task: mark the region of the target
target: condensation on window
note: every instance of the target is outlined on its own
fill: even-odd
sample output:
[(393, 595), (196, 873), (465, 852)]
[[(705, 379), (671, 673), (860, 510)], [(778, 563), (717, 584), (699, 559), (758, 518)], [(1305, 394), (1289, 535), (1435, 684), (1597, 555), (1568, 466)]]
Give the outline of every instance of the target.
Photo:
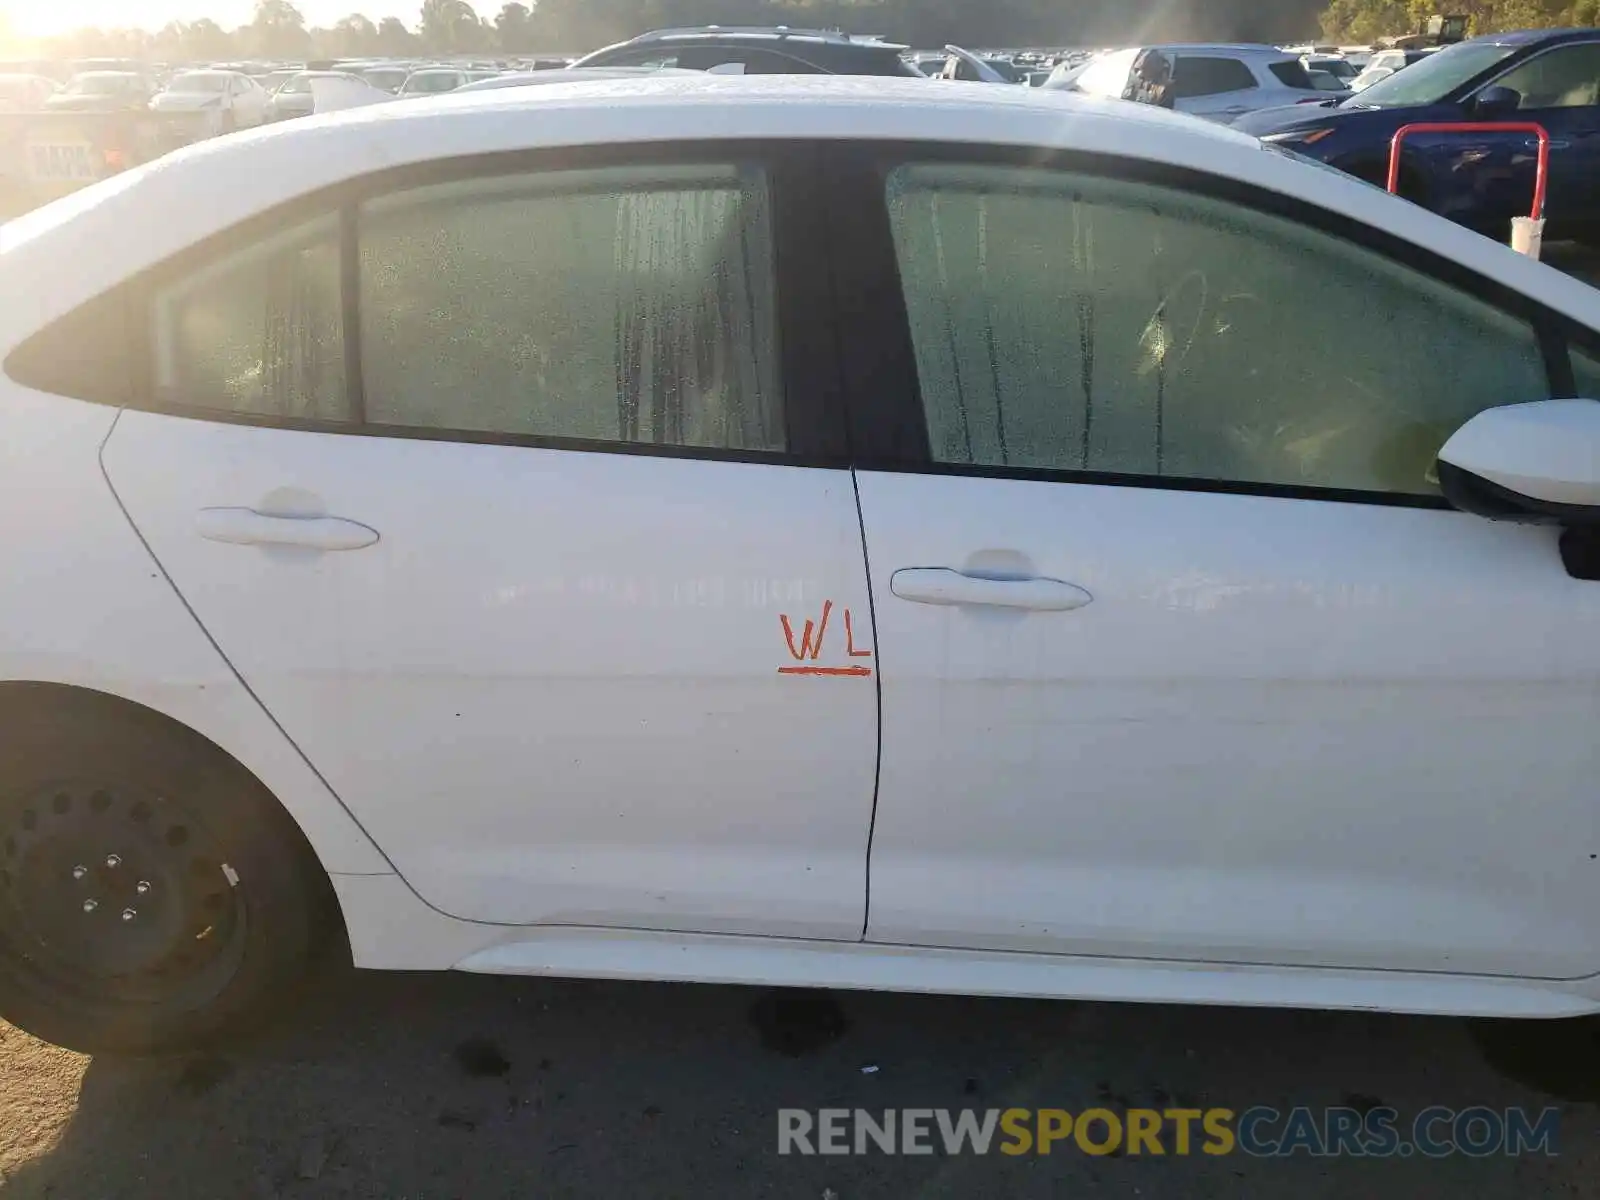
[(349, 417), (345, 382), (338, 218), (332, 215), (266, 239), (217, 261), (172, 286), (157, 291), (152, 308), (155, 378), (158, 400), (165, 404), (280, 418), (343, 420)]
[(769, 205), (760, 174), (728, 167), (602, 169), (466, 181), (409, 191), (367, 206), (360, 220), (362, 345), (368, 419), (373, 423), (605, 441), (764, 451), (785, 448), (778, 365)]
[(902, 167), (891, 175), (888, 197), (933, 454), (939, 461), (1423, 494), (1435, 493), (1435, 453), (1452, 432), (1480, 409), (1548, 396), (1542, 358), (1532, 328), (1474, 299), (1355, 245), (1266, 214), (1173, 190), (1036, 169), (942, 164)]
[(1573, 348), (1570, 357), (1575, 382), (1574, 395), (1578, 397), (1600, 401), (1600, 357)]

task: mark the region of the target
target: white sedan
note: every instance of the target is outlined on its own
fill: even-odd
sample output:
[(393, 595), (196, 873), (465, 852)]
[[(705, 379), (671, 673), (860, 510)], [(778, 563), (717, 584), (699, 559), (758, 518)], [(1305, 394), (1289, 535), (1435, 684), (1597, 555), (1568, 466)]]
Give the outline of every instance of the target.
[(221, 70), (200, 70), (180, 73), (172, 78), (150, 101), (150, 107), (154, 112), (193, 114), (204, 123), (208, 134), (226, 133), (262, 124), (267, 118), (270, 96), (252, 77), (241, 72)]
[(1600, 403), (1600, 340), (1600, 293), (1402, 201), (1237, 134), (1145, 107), (1016, 89), (919, 81), (678, 77), (515, 89), (347, 113), (189, 148), (0, 228), (0, 540), (8, 575), (0, 600), (0, 1014), (48, 1039), (85, 1049), (172, 1047), (276, 999), (335, 921), (363, 967), (1551, 1017), (1600, 1011)]

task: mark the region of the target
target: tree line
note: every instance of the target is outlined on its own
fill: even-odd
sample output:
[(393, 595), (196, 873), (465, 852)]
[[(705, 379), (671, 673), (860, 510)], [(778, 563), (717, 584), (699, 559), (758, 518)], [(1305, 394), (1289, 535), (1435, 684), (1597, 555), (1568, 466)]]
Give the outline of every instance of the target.
[(1101, 45), (1126, 41), (1198, 39), (1273, 40), (1313, 35), (1321, 0), (1164, 0), (1152, 20), (1146, 6), (1121, 0), (525, 0), (508, 0), (491, 17), (483, 17), (465, 0), (424, 0), (415, 24), (391, 17), (376, 21), (356, 12), (327, 27), (310, 27), (292, 0), (259, 0), (251, 23), (229, 30), (212, 20), (175, 21), (160, 29), (83, 29), (39, 44), (38, 53), (51, 58), (134, 57), (163, 62), (225, 61), (239, 59), (289, 60), (454, 55), (502, 56), (585, 51), (653, 29), (711, 24), (837, 28), (859, 34), (875, 34), (920, 47), (940, 47), (949, 42), (983, 47)]
[(1320, 18), (1325, 36), (1351, 42), (1370, 42), (1379, 38), (1419, 31), (1428, 17), (1436, 13), (1468, 16), (1470, 35), (1517, 29), (1600, 25), (1600, 0), (1443, 0), (1332, 0)]
[(1110, 45), (1135, 41), (1212, 40), (1277, 42), (1316, 35), (1364, 44), (1380, 37), (1418, 31), (1432, 12), (1466, 14), (1475, 34), (1510, 28), (1600, 24), (1600, 0), (1166, 0), (1155, 6), (1118, 0), (530, 0), (509, 0), (491, 17), (482, 17), (467, 0), (424, 0), (414, 25), (392, 16), (376, 21), (356, 12), (327, 27), (310, 27), (292, 0), (259, 0), (251, 23), (230, 31), (211, 20), (175, 21), (160, 29), (85, 29), (43, 42), (38, 53), (51, 58), (132, 57), (168, 63), (250, 59), (284, 60), (461, 55), (522, 56), (540, 53), (577, 53), (657, 28), (711, 24), (796, 26), (878, 34), (919, 47), (938, 47), (951, 42), (978, 47)]

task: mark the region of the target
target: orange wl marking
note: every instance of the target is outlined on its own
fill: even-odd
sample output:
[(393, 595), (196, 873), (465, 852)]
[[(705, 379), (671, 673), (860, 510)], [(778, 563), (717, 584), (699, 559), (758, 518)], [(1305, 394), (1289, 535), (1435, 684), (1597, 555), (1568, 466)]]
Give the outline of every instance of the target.
[(846, 608), (845, 613), (845, 626), (847, 642), (847, 655), (851, 657), (873, 657), (872, 649), (857, 650), (854, 643), (850, 609)]
[[(780, 621), (789, 654), (797, 663), (815, 663), (822, 652), (833, 603), (828, 599), (823, 605), (820, 621), (805, 620), (797, 646), (793, 627), (787, 614), (780, 614)], [(777, 669), (779, 674), (794, 675), (871, 677), (873, 668), (859, 665), (835, 666), (801, 665), (797, 666), (781, 666)], [(856, 649), (851, 609), (845, 608), (844, 613), (847, 658), (866, 658), (875, 656), (872, 649)]]
[(813, 622), (807, 617), (803, 630), (800, 648), (796, 649), (792, 627), (786, 614), (780, 614), (780, 619), (790, 655), (797, 661), (803, 661), (808, 657), (815, 662), (822, 648), (832, 604), (831, 600), (824, 603), (820, 624), (815, 645), (812, 644)]

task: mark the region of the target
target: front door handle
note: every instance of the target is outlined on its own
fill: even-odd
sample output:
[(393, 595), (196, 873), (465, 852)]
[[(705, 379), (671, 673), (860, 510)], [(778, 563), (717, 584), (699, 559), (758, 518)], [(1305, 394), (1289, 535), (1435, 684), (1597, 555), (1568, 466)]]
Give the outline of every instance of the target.
[(357, 522), (335, 517), (294, 517), (263, 514), (247, 508), (207, 508), (197, 515), (196, 528), (200, 536), (209, 540), (240, 545), (278, 545), (303, 547), (326, 551), (348, 551), (370, 546), (379, 540), (379, 532)]
[(896, 596), (912, 602), (945, 606), (980, 606), (1039, 611), (1069, 611), (1081, 608), (1092, 602), (1091, 594), (1074, 584), (1047, 578), (998, 579), (969, 575), (947, 568), (905, 568), (895, 571), (890, 580), (890, 590)]

